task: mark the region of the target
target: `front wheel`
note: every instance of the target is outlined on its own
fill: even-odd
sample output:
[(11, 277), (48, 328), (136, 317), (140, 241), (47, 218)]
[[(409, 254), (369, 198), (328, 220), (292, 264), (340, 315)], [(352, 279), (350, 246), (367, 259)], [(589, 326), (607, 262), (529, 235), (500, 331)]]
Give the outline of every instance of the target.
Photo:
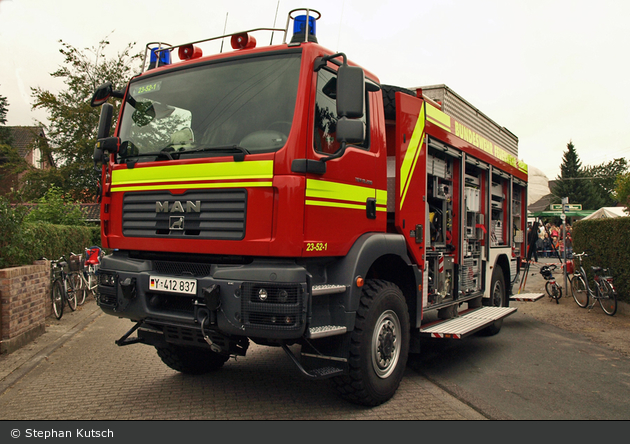
[(556, 301), (557, 304), (559, 304), (559, 300), (562, 296), (562, 290), (554, 281), (553, 283), (549, 281), (548, 281), (545, 286), (546, 291), (549, 296)]
[(63, 286), (60, 280), (56, 280), (53, 282), (53, 286), (51, 294), (53, 313), (58, 321), (63, 316), (64, 300), (64, 291)]
[(571, 279), (571, 289), (573, 297), (578, 306), (582, 308), (587, 308), (589, 301), (589, 294), (584, 281), (581, 276), (573, 276)]
[(608, 315), (612, 316), (616, 313), (617, 309), (617, 297), (616, 292), (608, 281), (602, 280), (600, 283), (600, 287), (601, 297), (599, 300), (600, 305), (603, 311)]
[(216, 353), (210, 350), (202, 348), (181, 346), (169, 344), (165, 346), (156, 346), (157, 354), (165, 364), (172, 369), (185, 374), (200, 375), (216, 370), (222, 367), (229, 358), (229, 356)]
[(82, 306), (85, 301), (87, 293), (87, 289), (81, 276), (77, 273), (72, 275), (71, 278), (73, 285), (75, 289), (76, 299), (77, 305)]
[(333, 382), (343, 398), (356, 404), (375, 406), (387, 401), (393, 396), (398, 388), (404, 373), (408, 356), (410, 335), (410, 321), (406, 302), (400, 288), (392, 283), (379, 280), (367, 280), (363, 289), (354, 330), (350, 333), (349, 374), (333, 378)]
[(67, 290), (67, 299), (68, 305), (72, 311), (75, 311), (77, 307), (77, 289), (72, 275), (67, 275), (65, 279), (66, 286)]

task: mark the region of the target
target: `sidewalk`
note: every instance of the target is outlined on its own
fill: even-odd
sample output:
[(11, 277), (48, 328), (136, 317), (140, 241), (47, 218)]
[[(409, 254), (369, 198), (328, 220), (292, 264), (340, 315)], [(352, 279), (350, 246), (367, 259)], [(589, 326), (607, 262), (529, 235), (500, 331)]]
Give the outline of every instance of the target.
[(46, 318), (46, 329), (45, 333), (30, 343), (12, 353), (0, 355), (0, 394), (3, 393), (24, 375), (37, 366), (42, 360), (46, 359), (76, 333), (82, 330), (102, 313), (93, 298), (89, 297), (83, 305), (78, 307), (73, 313), (68, 306), (64, 307), (64, 312), (62, 317), (59, 321), (53, 316)]

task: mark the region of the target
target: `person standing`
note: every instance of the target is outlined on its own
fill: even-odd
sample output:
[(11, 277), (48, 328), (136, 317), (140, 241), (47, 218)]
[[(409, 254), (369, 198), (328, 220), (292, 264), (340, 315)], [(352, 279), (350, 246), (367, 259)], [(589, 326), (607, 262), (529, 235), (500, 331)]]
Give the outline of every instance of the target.
[(528, 238), (527, 236), (528, 243), (527, 262), (531, 261), (532, 257), (534, 257), (534, 261), (538, 262), (537, 246), (536, 244), (539, 237), (538, 222), (534, 222), (534, 224), (528, 224)]

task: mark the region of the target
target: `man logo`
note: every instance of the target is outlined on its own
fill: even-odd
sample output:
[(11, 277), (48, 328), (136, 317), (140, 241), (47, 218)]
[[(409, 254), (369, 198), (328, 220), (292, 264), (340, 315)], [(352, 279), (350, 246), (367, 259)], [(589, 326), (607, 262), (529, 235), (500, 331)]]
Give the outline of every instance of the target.
[(183, 231), (184, 229), (184, 217), (182, 216), (170, 216), (169, 221), (169, 229), (173, 231)]
[(167, 213), (200, 213), (201, 205), (199, 200), (195, 201), (186, 201), (185, 206), (179, 201), (174, 201), (170, 206), (168, 201), (159, 202), (161, 201), (156, 201), (156, 213), (166, 212)]

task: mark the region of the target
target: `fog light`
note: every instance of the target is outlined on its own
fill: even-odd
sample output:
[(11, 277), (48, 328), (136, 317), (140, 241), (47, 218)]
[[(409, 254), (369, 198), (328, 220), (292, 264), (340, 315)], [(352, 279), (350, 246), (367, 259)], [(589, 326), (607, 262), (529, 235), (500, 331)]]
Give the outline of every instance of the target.
[(261, 301), (265, 301), (268, 297), (268, 294), (266, 290), (267, 289), (261, 288), (258, 293), (258, 296)]
[(288, 299), (288, 293), (286, 290), (282, 289), (283, 290), (280, 290), (278, 294), (278, 298), (279, 302), (284, 303), (286, 303)]

